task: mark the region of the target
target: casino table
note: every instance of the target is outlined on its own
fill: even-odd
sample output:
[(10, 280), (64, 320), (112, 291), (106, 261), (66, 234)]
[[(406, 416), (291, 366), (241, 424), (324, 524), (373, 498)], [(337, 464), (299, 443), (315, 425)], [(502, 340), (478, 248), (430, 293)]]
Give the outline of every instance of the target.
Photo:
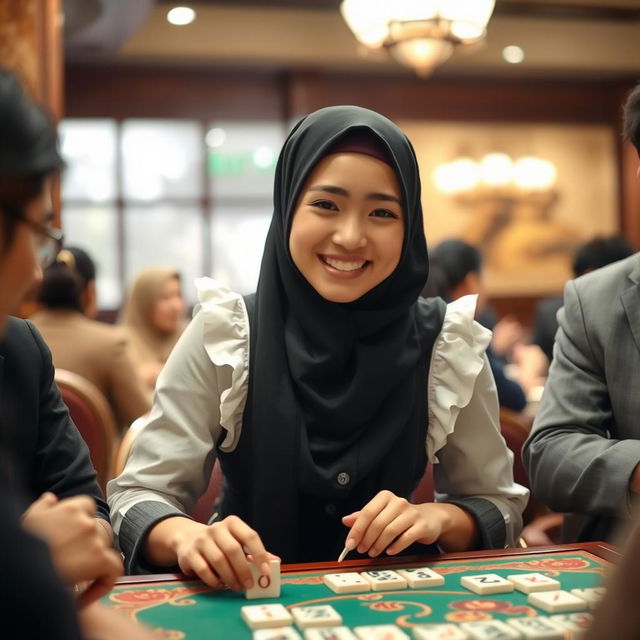
[[(265, 600), (247, 600), (242, 593), (213, 589), (196, 580), (177, 574), (130, 576), (119, 579), (111, 593), (103, 599), (103, 604), (124, 611), (134, 620), (146, 624), (155, 630), (159, 638), (167, 640), (251, 640), (253, 634), (241, 618), (240, 609), (243, 605), (280, 603), (288, 608), (299, 605), (330, 604), (343, 616), (343, 624), (351, 628), (361, 625), (395, 624), (411, 635), (410, 628), (417, 624), (484, 620), (543, 615), (550, 615), (527, 604), (527, 595), (518, 591), (504, 594), (476, 595), (460, 585), (461, 576), (483, 573), (496, 573), (504, 577), (512, 574), (538, 572), (560, 581), (562, 589), (595, 587), (601, 584), (603, 575), (619, 557), (619, 552), (605, 542), (445, 554), (420, 557), (347, 560), (339, 564), (335, 562), (291, 565), (283, 565), (281, 598)], [(444, 586), (342, 595), (331, 591), (321, 580), (324, 573), (371, 570), (377, 568), (403, 568), (427, 566), (446, 577)]]

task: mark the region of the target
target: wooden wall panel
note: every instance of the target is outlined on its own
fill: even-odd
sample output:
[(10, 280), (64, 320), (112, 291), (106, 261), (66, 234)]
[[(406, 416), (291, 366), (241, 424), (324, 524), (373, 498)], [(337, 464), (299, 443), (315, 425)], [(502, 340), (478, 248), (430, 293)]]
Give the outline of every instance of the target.
[(281, 118), (283, 113), (282, 100), (281, 77), (276, 73), (213, 71), (202, 69), (180, 69), (77, 66), (67, 68), (65, 91), (66, 117), (161, 118), (194, 118), (206, 121), (213, 117), (259, 119)]

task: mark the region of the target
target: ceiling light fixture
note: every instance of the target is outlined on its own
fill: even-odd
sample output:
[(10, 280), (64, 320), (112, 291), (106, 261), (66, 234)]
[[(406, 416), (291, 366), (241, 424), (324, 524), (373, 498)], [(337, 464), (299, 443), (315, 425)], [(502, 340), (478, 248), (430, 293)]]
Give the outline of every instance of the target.
[(419, 75), (426, 76), (438, 65), (446, 61), (457, 47), (473, 44), (482, 40), (486, 33), (486, 27), (493, 11), (495, 0), (343, 0), (340, 9), (347, 24), (359, 42), (371, 49), (385, 48), (401, 64), (414, 68)]
[(178, 26), (183, 26), (192, 23), (195, 19), (196, 13), (192, 8), (185, 6), (177, 6), (168, 11), (167, 16), (167, 21), (172, 24)]

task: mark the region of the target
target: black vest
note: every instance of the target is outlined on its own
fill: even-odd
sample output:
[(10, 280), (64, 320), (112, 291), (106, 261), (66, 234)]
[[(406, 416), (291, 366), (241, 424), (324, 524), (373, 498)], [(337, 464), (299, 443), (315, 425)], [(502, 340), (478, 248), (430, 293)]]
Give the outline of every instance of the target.
[[(391, 448), (378, 449), (365, 438), (342, 460), (345, 469), (336, 469), (332, 476), (332, 481), (319, 484), (316, 478), (307, 477), (303, 470), (306, 466), (305, 453), (300, 453), (299, 493), (299, 545), (295, 555), (285, 560), (289, 562), (302, 562), (334, 560), (342, 550), (348, 529), (340, 522), (343, 516), (360, 509), (380, 491), (386, 488), (383, 478), (389, 466), (411, 464), (411, 482), (401, 494), (409, 500), (427, 468), (426, 445), (428, 408), (426, 386), (414, 391), (425, 399), (421, 409), (421, 420), (411, 433), (399, 434)], [(243, 424), (242, 432), (236, 448), (231, 452), (217, 452), (224, 475), (223, 488), (215, 519), (219, 520), (230, 515), (236, 515), (252, 526), (249, 512), (250, 468), (249, 446), (250, 436), (247, 425)], [(445, 302), (438, 301), (437, 306), (432, 345), (440, 331), (446, 308)], [(360, 475), (358, 460), (361, 454), (376, 461), (372, 471)], [(279, 521), (277, 490), (273, 490), (274, 502), (262, 506), (273, 514), (274, 521)], [(244, 297), (251, 325), (253, 321), (254, 294)], [(424, 353), (423, 365), (426, 372), (429, 365), (432, 349)], [(278, 446), (278, 424), (272, 426), (274, 436), (273, 445)], [(436, 548), (430, 549), (421, 544), (420, 553), (437, 552)], [(407, 551), (412, 554), (417, 552), (413, 545)], [(290, 526), (284, 521), (279, 526)]]

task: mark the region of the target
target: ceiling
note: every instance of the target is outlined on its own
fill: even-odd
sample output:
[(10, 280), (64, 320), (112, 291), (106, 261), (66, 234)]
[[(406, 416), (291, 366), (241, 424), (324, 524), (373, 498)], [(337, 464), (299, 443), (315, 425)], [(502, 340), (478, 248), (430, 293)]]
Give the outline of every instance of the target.
[[(179, 27), (170, 25), (165, 18), (167, 10), (175, 3), (164, 0), (135, 0), (65, 0), (66, 24), (82, 23), (72, 18), (78, 6), (99, 5), (92, 24), (79, 26), (67, 34), (67, 58), (73, 63), (98, 62), (105, 64), (140, 64), (166, 66), (265, 67), (273, 69), (334, 70), (354, 72), (394, 74), (409, 73), (382, 53), (364, 52), (358, 45), (339, 14), (339, 0), (238, 0), (232, 1), (201, 0), (188, 3), (197, 10), (197, 19), (190, 25)], [(458, 51), (447, 63), (436, 70), (436, 75), (494, 76), (605, 77), (640, 76), (640, 0), (497, 0), (485, 43), (472, 51)], [(514, 43), (524, 49), (525, 59), (521, 65), (510, 65), (502, 60), (502, 48)], [(87, 32), (95, 31), (108, 12), (110, 16), (110, 37), (99, 37)]]

